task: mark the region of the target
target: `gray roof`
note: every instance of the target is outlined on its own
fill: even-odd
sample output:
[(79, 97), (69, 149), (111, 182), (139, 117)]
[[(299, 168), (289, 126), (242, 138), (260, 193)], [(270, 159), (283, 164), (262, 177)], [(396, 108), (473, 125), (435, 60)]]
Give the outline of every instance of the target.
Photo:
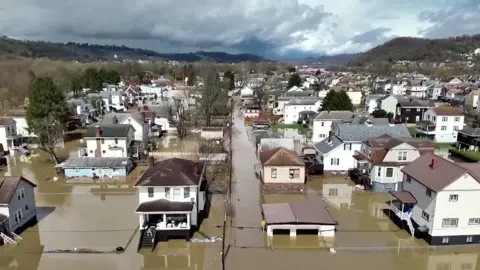
[(336, 126), (335, 135), (341, 140), (345, 142), (360, 142), (370, 138), (378, 137), (385, 134), (389, 135), (393, 137), (411, 137), (407, 127), (405, 124), (385, 125), (371, 125), (371, 126), (364, 124), (340, 124)]
[(480, 136), (480, 128), (472, 128), (467, 126), (457, 132), (461, 133), (474, 137)]
[(316, 120), (346, 120), (350, 119), (354, 117), (354, 113), (350, 111), (321, 111), (317, 116), (315, 119)]
[(285, 203), (262, 204), (262, 212), (264, 213), (266, 224), (286, 224), (290, 223), (297, 224), (299, 223), (304, 224), (320, 224), (337, 225), (338, 223), (331, 215), (324, 203), (320, 198), (315, 198), (304, 201)]
[(388, 125), (389, 123), (389, 119), (387, 118), (375, 118), (367, 116), (354, 116), (356, 117), (351, 120), (350, 124), (365, 124), (368, 120), (373, 125)]
[(425, 107), (435, 107), (434, 102), (433, 100), (424, 100), (412, 97), (401, 97), (403, 98), (398, 98), (398, 103), (399, 103), (401, 107), (405, 108), (412, 107), (410, 108)]
[(63, 163), (62, 167), (64, 168), (122, 168), (126, 167), (129, 159), (121, 157), (116, 158), (114, 157), (70, 157)]
[(104, 98), (111, 96), (119, 96), (123, 95), (123, 92), (121, 91), (101, 91), (100, 90), (99, 95)]
[[(136, 112), (134, 113), (108, 113), (103, 116), (102, 125), (108, 125), (120, 123), (125, 120), (128, 116), (130, 116), (136, 121), (140, 124), (147, 124), (143, 120), (142, 116), (140, 113)], [(117, 122), (113, 121), (116, 117)]]
[(283, 95), (293, 97), (298, 97), (303, 96), (303, 97), (307, 96), (311, 96), (315, 93), (312, 91), (294, 91), (290, 92), (287, 92)]
[(82, 98), (73, 98), (75, 99), (71, 99), (67, 100), (67, 103), (70, 104), (77, 106), (80, 106), (86, 104), (86, 101)]
[(36, 187), (36, 185), (22, 176), (8, 176), (6, 177), (0, 177), (0, 204), (9, 204), (17, 189), (18, 184), (19, 184), (21, 180), (29, 184), (34, 187)]
[(318, 99), (320, 98), (316, 98), (312, 97), (314, 98), (304, 98), (300, 99), (298, 98), (294, 98), (290, 100), (288, 105), (313, 105), (320, 100)]
[(96, 127), (100, 128), (100, 137), (106, 138), (111, 137), (109, 138), (127, 137), (128, 135), (129, 129), (133, 129), (134, 128), (130, 125), (120, 124), (101, 124), (103, 125), (95, 126), (90, 126), (87, 131), (84, 137), (86, 138), (91, 137), (96, 137)]
[(324, 154), (328, 153), (343, 143), (339, 138), (334, 135), (332, 135), (332, 139), (330, 143), (328, 142), (328, 138), (316, 144), (315, 143), (315, 147), (320, 153)]

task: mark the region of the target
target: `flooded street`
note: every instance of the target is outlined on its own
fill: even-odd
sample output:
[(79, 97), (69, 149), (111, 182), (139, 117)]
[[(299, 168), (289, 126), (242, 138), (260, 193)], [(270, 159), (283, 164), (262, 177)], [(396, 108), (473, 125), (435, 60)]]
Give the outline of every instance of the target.
[[(316, 269), (376, 269), (421, 270), (427, 269), (454, 270), (480, 269), (478, 244), (467, 247), (429, 248), (423, 240), (413, 239), (405, 230), (401, 229), (390, 220), (388, 209), (389, 195), (355, 190), (353, 183), (341, 177), (320, 178), (315, 176), (307, 185), (309, 194), (274, 194), (261, 196), (258, 181), (254, 174), (254, 164), (258, 163), (251, 137), (244, 126), (241, 114), (237, 110), (233, 132), (233, 160), (234, 174), (232, 226), (227, 229), (227, 245), (231, 245), (227, 253), (226, 270), (265, 269), (287, 270)], [(137, 252), (139, 237), (137, 216), (135, 210), (138, 204), (137, 192), (133, 184), (146, 167), (138, 167), (126, 180), (107, 183), (69, 183), (52, 180), (55, 173), (51, 165), (42, 156), (29, 159), (21, 157), (9, 157), (7, 166), (0, 171), (0, 175), (22, 175), (37, 184), (36, 193), (38, 224), (23, 232), (18, 246), (6, 245), (0, 247), (0, 269), (45, 269), (97, 270), (132, 269), (172, 269), (221, 270), (221, 242), (209, 243), (188, 243), (183, 240), (176, 240), (158, 244), (153, 252), (147, 249)], [(270, 238), (264, 236), (260, 227), (261, 217), (259, 204), (261, 199), (268, 203), (307, 200), (309, 196), (322, 196), (333, 217), (339, 222), (334, 239), (328, 241), (318, 236), (298, 234), (295, 240), (288, 235), (276, 235)], [(214, 195), (209, 217), (203, 222), (199, 233), (194, 235), (221, 236), (224, 212), (224, 195)], [(53, 250), (85, 248), (106, 252), (98, 254), (80, 254), (54, 253)], [(123, 254), (110, 253), (118, 246), (126, 248)], [(336, 252), (331, 254), (330, 248), (334, 248)]]

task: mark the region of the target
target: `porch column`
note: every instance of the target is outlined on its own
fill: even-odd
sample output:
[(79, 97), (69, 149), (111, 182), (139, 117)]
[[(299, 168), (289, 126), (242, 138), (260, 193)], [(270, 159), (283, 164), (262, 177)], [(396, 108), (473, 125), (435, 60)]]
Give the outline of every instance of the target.
[(187, 227), (190, 228), (190, 214), (187, 214)]
[(165, 223), (165, 227), (167, 224), (166, 215), (164, 212), (163, 217), (163, 222)]
[(402, 201), (402, 205), (401, 210), (403, 214), (404, 211), (404, 203)]

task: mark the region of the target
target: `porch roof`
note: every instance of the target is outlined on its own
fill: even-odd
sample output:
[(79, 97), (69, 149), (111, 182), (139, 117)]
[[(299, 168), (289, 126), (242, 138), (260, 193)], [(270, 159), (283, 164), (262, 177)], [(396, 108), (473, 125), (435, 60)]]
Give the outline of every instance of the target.
[(403, 203), (413, 203), (411, 204), (417, 203), (417, 201), (413, 195), (408, 191), (389, 191), (390, 194)]
[(142, 203), (139, 205), (136, 211), (137, 213), (154, 212), (188, 212), (192, 211), (193, 207), (193, 203), (189, 202), (185, 202), (171, 201), (164, 199), (157, 199), (159, 200), (155, 200)]

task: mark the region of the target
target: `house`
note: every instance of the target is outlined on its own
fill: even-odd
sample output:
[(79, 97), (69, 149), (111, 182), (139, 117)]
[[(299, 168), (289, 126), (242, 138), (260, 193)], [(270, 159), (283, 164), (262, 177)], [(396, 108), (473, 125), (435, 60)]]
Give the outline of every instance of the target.
[(397, 96), (389, 95), (390, 96), (385, 96), (385, 97), (378, 100), (378, 108), (381, 109), (385, 110), (387, 113), (391, 113), (394, 114), (394, 118), (395, 117), (397, 110), (398, 98)]
[(13, 154), (15, 150), (26, 151), (20, 149), (27, 149), (23, 145), (23, 141), (21, 136), (17, 132), (16, 121), (9, 117), (0, 117), (0, 143), (3, 147), (3, 151)]
[(479, 151), (480, 149), (480, 128), (476, 127), (475, 128), (466, 126), (463, 129), (458, 131), (457, 141), (456, 144), (456, 148), (462, 150), (475, 151)]
[(394, 138), (388, 135), (383, 135), (379, 137), (365, 140), (359, 152), (355, 153), (354, 157), (357, 161), (357, 168), (360, 172), (365, 174), (370, 180), (369, 184), (375, 192), (386, 192), (392, 190), (396, 191), (402, 189), (403, 175), (401, 170), (404, 166), (409, 164), (422, 155), (426, 153), (433, 153), (434, 149), (434, 145), (432, 141), (424, 138), (398, 137)]
[(372, 114), (378, 107), (379, 103), (378, 100), (384, 97), (384, 95), (367, 95), (365, 98), (365, 105), (367, 106), (367, 110), (368, 114)]
[(480, 240), (480, 208), (476, 207), (480, 191), (480, 168), (478, 163), (454, 163), (432, 154), (425, 154), (403, 168), (404, 178), (403, 191), (391, 191), (392, 199), (390, 208), (397, 218), (406, 222), (409, 228), (410, 233), (422, 237), (431, 245), (448, 245), (477, 244)]
[(133, 168), (133, 163), (130, 158), (122, 157), (69, 157), (66, 161), (62, 163), (59, 167), (63, 168), (64, 173), (67, 178), (74, 177), (87, 177), (92, 178), (101, 177), (105, 178), (120, 177), (127, 176)]
[(457, 135), (458, 131), (464, 129), (464, 116), (461, 109), (455, 107), (443, 106), (439, 106), (441, 107), (431, 108), (424, 112), (423, 120), (416, 123), (416, 129), (417, 133), (423, 134), (432, 139), (438, 143), (452, 143), (457, 142)]
[(442, 83), (437, 83), (428, 87), (427, 92), (427, 98), (434, 100), (438, 100), (442, 95), (444, 91), (444, 84)]
[(244, 87), (240, 90), (240, 96), (242, 100), (247, 99), (253, 99), (254, 93), (254, 92), (250, 87), (246, 86)]
[(16, 240), (20, 239), (16, 233), (20, 232), (29, 225), (33, 225), (36, 221), (36, 211), (37, 213), (34, 190), (36, 185), (22, 176), (9, 176), (7, 177), (0, 177), (0, 243), (16, 244)]
[(205, 167), (204, 163), (178, 158), (172, 158), (156, 162), (152, 157), (150, 160), (150, 166), (140, 177), (135, 185), (138, 189), (139, 199), (139, 205), (136, 212), (139, 216), (139, 222), (141, 234), (139, 247), (150, 247), (154, 248), (157, 241), (166, 241), (169, 237), (180, 236), (184, 237), (189, 240), (194, 230), (199, 227), (203, 211), (206, 211), (206, 182), (203, 175)]
[(316, 158), (318, 163), (323, 165), (324, 174), (332, 174), (345, 173), (349, 170), (357, 167), (357, 162), (353, 155), (361, 150), (362, 142), (370, 138), (375, 138), (385, 134), (395, 137), (411, 137), (409, 132), (405, 124), (388, 124), (374, 125), (369, 121), (364, 124), (340, 124), (336, 126), (334, 130), (330, 132), (327, 139), (317, 143), (314, 145), (316, 149)]
[(85, 155), (89, 157), (131, 157), (133, 154), (132, 142), (134, 141), (134, 130), (131, 125), (123, 124), (106, 124), (102, 125), (90, 126), (84, 136), (86, 143), (86, 151)]
[(102, 100), (103, 108), (104, 111), (109, 111), (107, 112), (114, 111), (120, 111), (124, 110), (124, 106), (123, 93), (122, 91), (100, 91), (99, 94)]
[(321, 100), (317, 98), (303, 98), (301, 99), (291, 99), (288, 104), (284, 105), (284, 123), (289, 124), (296, 123), (300, 120), (300, 116), (302, 113), (309, 112), (317, 113), (321, 106)]
[(26, 119), (26, 111), (24, 110), (11, 110), (6, 113), (5, 116), (6, 117), (12, 118), (15, 122), (16, 126), (16, 134), (20, 135), (23, 138), (29, 138), (36, 137), (36, 135), (35, 134), (28, 131), (28, 125)]
[(343, 209), (348, 209), (352, 205), (352, 201), (353, 193), (355, 189), (355, 185), (350, 181), (345, 181), (343, 177), (339, 178), (331, 178), (327, 177), (322, 179), (323, 183), (322, 188), (322, 196), (325, 201), (330, 205), (334, 207), (338, 210)]
[(332, 126), (334, 122), (338, 122), (342, 123), (347, 121), (351, 121), (351, 119), (355, 116), (353, 112), (349, 111), (321, 111), (316, 117), (313, 122), (312, 137), (312, 142), (319, 142), (323, 140), (328, 137), (329, 132), (332, 130)]
[(143, 152), (146, 143), (149, 137), (150, 127), (148, 123), (146, 123), (146, 112), (140, 113), (109, 113), (103, 116), (102, 125), (114, 125), (118, 124), (123, 125), (131, 125), (134, 131), (134, 141), (136, 142), (136, 146), (140, 147), (139, 151)]
[(477, 89), (470, 91), (470, 93), (469, 94), (465, 96), (465, 104), (463, 105), (470, 107), (474, 109), (477, 109), (478, 107), (479, 98), (480, 94), (480, 90), (478, 89)]
[(362, 103), (363, 93), (360, 91), (348, 91), (346, 92), (349, 97), (350, 98), (353, 105), (360, 105)]
[(305, 168), (305, 163), (301, 157), (293, 150), (282, 147), (264, 150), (260, 152), (260, 161), (262, 165), (261, 178), (264, 184), (287, 184), (285, 185), (296, 184), (301, 188), (306, 181)]
[(261, 109), (259, 106), (251, 105), (247, 105), (244, 109), (243, 111), (244, 119), (246, 119), (246, 120), (258, 118), (259, 114), (260, 116)]
[(429, 100), (424, 100), (411, 97), (406, 98), (399, 98), (396, 110), (396, 114), (395, 118), (396, 122), (413, 124), (419, 121), (423, 120), (424, 113), (429, 109), (435, 107), (433, 101)]

